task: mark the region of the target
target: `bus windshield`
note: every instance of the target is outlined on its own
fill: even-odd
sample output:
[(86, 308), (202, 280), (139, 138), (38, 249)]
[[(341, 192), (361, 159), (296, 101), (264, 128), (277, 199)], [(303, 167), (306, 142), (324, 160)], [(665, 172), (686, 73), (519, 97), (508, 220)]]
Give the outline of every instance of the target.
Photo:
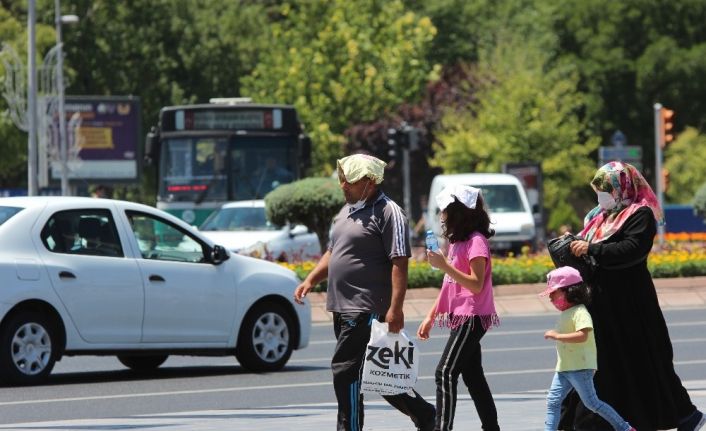
[(236, 136), (231, 138), (182, 137), (166, 139), (162, 153), (160, 170), (164, 173), (160, 187), (161, 200), (169, 202), (191, 202), (261, 199), (280, 184), (288, 183), (294, 180), (296, 147), (291, 138), (254, 136)]

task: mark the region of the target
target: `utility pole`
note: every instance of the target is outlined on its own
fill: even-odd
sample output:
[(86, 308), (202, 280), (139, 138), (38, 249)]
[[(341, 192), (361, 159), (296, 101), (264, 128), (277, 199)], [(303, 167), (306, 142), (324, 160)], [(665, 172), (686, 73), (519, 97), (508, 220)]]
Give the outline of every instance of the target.
[[(654, 111), (655, 143), (655, 190), (660, 208), (664, 208), (663, 190), (664, 186), (662, 183), (662, 170), (663, 158), (662, 149), (665, 144), (663, 141), (664, 130), (662, 128), (662, 111), (663, 107), (660, 103), (656, 103), (653, 105)], [(657, 226), (658, 232), (658, 244), (660, 248), (664, 246), (664, 239), (665, 227), (662, 223)]]
[(28, 119), (28, 165), (27, 169), (28, 173), (28, 196), (34, 196), (38, 195), (38, 164), (37, 133), (37, 85), (36, 62), (36, 42), (35, 27), (36, 23), (35, 0), (28, 0), (28, 77), (27, 81)]

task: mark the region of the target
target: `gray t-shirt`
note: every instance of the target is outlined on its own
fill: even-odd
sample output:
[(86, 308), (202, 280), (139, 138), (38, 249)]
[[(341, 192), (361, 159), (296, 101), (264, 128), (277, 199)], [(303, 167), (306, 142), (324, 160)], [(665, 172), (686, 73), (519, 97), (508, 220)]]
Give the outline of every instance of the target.
[(392, 258), (407, 256), (411, 256), (409, 237), (408, 221), (404, 211), (381, 191), (377, 198), (369, 202), (362, 208), (352, 212), (349, 204), (345, 205), (333, 221), (329, 246), (331, 253), (328, 270), (327, 310), (334, 312), (363, 312), (385, 314), (390, 305), (392, 288)]

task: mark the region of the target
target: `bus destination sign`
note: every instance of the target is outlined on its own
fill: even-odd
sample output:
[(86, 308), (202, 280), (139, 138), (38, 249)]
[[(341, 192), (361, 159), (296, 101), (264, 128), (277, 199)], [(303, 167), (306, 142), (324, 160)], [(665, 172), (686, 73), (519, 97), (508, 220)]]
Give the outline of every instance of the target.
[(175, 130), (233, 130), (244, 129), (248, 130), (277, 129), (282, 129), (282, 109), (256, 110), (226, 110), (218, 109), (216, 110), (178, 110), (175, 112), (174, 123)]

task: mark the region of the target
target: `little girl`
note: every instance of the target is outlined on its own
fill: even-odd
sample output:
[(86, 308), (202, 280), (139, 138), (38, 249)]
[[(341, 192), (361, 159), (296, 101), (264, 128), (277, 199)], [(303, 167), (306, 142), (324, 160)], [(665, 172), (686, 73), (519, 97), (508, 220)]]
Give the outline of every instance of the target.
[(427, 250), (429, 263), (445, 273), (441, 290), (434, 305), (418, 328), (417, 336), (422, 340), (427, 340), (434, 322), (451, 328), (451, 333), (436, 370), (436, 417), (435, 430), (443, 431), (452, 429), (457, 397), (456, 391), (459, 373), (468, 388), (484, 430), (499, 431), (496, 407), (482, 368), (480, 340), (491, 326), (499, 324), (493, 299), (491, 258), (488, 239), (495, 233), (490, 227), (489, 217), (483, 206), (483, 201), (480, 190), (474, 187), (457, 185), (445, 188), (436, 196), (443, 228), (443, 235), (449, 242), (448, 259), (438, 251)]
[(578, 270), (568, 266), (558, 268), (548, 273), (547, 278), (548, 287), (539, 296), (549, 295), (552, 304), (561, 312), (556, 329), (545, 331), (544, 338), (558, 341), (556, 346), (558, 360), (554, 377), (547, 396), (547, 411), (545, 423), (545, 431), (556, 431), (558, 426), (562, 401), (573, 387), (586, 407), (602, 417), (617, 431), (635, 431), (612, 407), (598, 398), (593, 382), (593, 375), (597, 367), (596, 351), (592, 319), (585, 305), (590, 302), (590, 293), (588, 286), (584, 283)]

